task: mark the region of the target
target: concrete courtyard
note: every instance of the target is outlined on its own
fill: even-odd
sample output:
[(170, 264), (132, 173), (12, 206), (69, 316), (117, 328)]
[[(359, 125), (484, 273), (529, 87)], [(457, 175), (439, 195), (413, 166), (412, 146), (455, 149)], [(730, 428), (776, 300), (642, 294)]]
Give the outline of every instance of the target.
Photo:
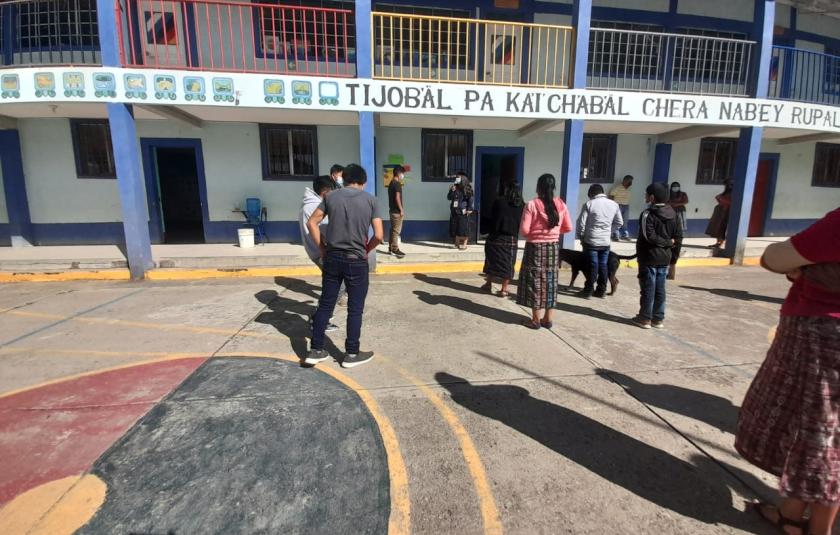
[[(128, 283), (124, 282), (19, 283), (0, 286), (0, 533), (462, 533), (773, 533), (753, 513), (744, 511), (745, 501), (774, 498), (775, 480), (739, 459), (732, 446), (739, 404), (771, 341), (787, 282), (756, 267), (684, 268), (669, 286), (667, 330), (642, 331), (627, 321), (637, 311), (638, 289), (633, 270), (621, 268), (619, 294), (600, 301), (560, 295), (553, 330), (530, 331), (519, 324), (527, 313), (512, 301), (481, 292), (477, 274), (372, 275), (361, 346), (377, 353), (373, 363), (347, 371), (331, 360), (311, 370), (297, 365), (309, 342), (307, 318), (316, 303), (320, 282), (314, 277)], [(331, 350), (337, 357), (344, 344), (345, 309), (337, 309)]]

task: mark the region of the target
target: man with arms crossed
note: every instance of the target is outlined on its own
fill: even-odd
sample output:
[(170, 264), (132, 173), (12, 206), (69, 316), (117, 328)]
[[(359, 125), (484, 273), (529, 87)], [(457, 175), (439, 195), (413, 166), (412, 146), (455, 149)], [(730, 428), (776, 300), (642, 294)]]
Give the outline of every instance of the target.
[[(347, 336), (345, 343), (346, 356), (340, 365), (347, 368), (363, 364), (373, 359), (373, 352), (360, 351), (360, 340), (363, 312), (369, 284), (368, 253), (376, 248), (383, 240), (383, 224), (378, 212), (376, 199), (364, 190), (367, 177), (365, 170), (359, 165), (351, 164), (344, 168), (344, 188), (332, 192), (315, 211), (307, 223), (312, 239), (321, 246), (323, 265), (322, 291), (318, 308), (313, 320), (313, 333), (309, 352), (304, 362), (310, 366), (319, 363), (330, 357), (324, 349), (326, 328), (334, 310), (341, 283), (345, 285), (348, 296)], [(323, 235), (319, 226), (324, 217), (330, 217), (330, 224)], [(369, 228), (373, 226), (374, 236), (368, 240)]]

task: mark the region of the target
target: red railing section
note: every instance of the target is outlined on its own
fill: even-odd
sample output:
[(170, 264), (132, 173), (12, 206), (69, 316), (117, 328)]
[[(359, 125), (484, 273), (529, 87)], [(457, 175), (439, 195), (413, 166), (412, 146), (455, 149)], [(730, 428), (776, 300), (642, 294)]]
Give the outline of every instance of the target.
[(349, 10), (213, 0), (117, 0), (116, 7), (122, 64), (128, 67), (286, 74), (298, 74), (343, 77), (355, 77), (355, 24), (353, 12)]

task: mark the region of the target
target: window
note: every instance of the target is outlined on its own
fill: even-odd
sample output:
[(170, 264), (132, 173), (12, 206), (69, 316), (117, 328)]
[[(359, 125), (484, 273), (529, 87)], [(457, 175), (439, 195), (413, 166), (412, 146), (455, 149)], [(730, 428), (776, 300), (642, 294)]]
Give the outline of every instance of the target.
[(16, 23), (18, 30), (16, 49), (20, 50), (57, 48), (63, 46), (80, 48), (85, 47), (99, 47), (96, 6), (96, 0), (35, 0), (28, 2), (16, 3), (17, 15)]
[[(376, 17), (373, 32), (375, 43), (375, 61), (382, 61), (386, 64), (433, 64), (441, 57), (442, 68), (448, 66), (466, 68), (469, 61), (469, 23), (432, 19), (392, 17)], [(375, 11), (403, 15), (414, 15), (422, 17), (443, 17), (467, 19), (472, 17), (470, 11), (449, 9), (417, 7), (385, 4), (375, 4)], [(412, 61), (411, 54), (422, 55), (422, 61)]]
[(721, 185), (733, 178), (735, 162), (737, 151), (737, 140), (733, 139), (709, 138), (703, 138), (701, 142), (696, 181), (697, 184), (714, 185)]
[[(298, 60), (315, 59), (344, 60), (345, 44), (347, 50), (355, 50), (355, 3), (351, 1), (305, 0), (268, 0), (268, 4), (277, 4), (276, 8), (263, 7), (255, 8), (255, 19), (259, 20), (260, 32), (263, 40), (259, 43), (262, 53), (279, 59), (294, 58)], [(288, 9), (292, 6), (350, 10), (349, 14)]]
[(445, 130), (435, 130), (423, 129), (422, 134), (422, 181), (446, 181), (448, 177), (460, 170), (464, 170), (470, 176), (471, 168), (473, 136), (471, 131)]
[(108, 121), (103, 119), (81, 119), (79, 120), (71, 120), (71, 132), (74, 150), (77, 178), (116, 178), (116, 174), (110, 130)]
[(581, 161), (581, 183), (593, 183), (613, 182), (616, 150), (616, 135), (605, 135), (585, 134), (583, 139)]
[(827, 48), (824, 55), (819, 56), (823, 62), (824, 84), (824, 92), (832, 94), (836, 94), (840, 93), (840, 55), (837, 50), (832, 50)]
[[(664, 37), (649, 33), (661, 33), (664, 29), (657, 25), (598, 21), (593, 21), (593, 27), (590, 32), (588, 70), (589, 76), (631, 76), (636, 77), (657, 75), (660, 65), (660, 50)], [(617, 32), (609, 30), (622, 30)]]
[(285, 125), (260, 125), (260, 139), (262, 151), (263, 177), (267, 180), (298, 179), (311, 180), (317, 173), (317, 131), (315, 126)]
[(840, 187), (840, 144), (821, 143), (817, 143), (815, 150), (815, 157), (812, 178), (812, 187)]
[(686, 35), (676, 39), (674, 46), (673, 77), (680, 80), (693, 79), (739, 83), (745, 78), (747, 66), (746, 61), (750, 45), (744, 42), (726, 41), (711, 39), (706, 39), (702, 37), (736, 40), (746, 40), (747, 36), (741, 33), (693, 29), (678, 29), (677, 33)]

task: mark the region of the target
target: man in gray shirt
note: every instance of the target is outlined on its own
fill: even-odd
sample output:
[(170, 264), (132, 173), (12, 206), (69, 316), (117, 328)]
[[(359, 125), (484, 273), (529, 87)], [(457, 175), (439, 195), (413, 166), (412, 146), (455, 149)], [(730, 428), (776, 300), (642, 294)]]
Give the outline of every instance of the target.
[(608, 277), (608, 262), (612, 231), (623, 226), (623, 220), (619, 206), (615, 201), (607, 198), (601, 185), (595, 184), (590, 187), (588, 193), (589, 200), (583, 207), (577, 221), (576, 233), (582, 244), (584, 253), (589, 261), (589, 268), (585, 286), (580, 295), (588, 300), (593, 294), (593, 288), (595, 297), (603, 298), (606, 293)]
[[(342, 362), (342, 367), (348, 368), (369, 362), (373, 357), (373, 353), (360, 351), (360, 340), (363, 312), (369, 285), (368, 253), (376, 248), (383, 240), (383, 227), (376, 199), (363, 190), (368, 179), (365, 170), (357, 164), (349, 164), (343, 171), (344, 187), (329, 194), (311, 216), (307, 224), (312, 240), (320, 246), (323, 263), (322, 291), (318, 308), (313, 320), (313, 330), (310, 350), (305, 359), (305, 364), (314, 365), (327, 359), (328, 355), (324, 349), (326, 327), (335, 307), (342, 281), (348, 294), (347, 336), (345, 343), (346, 356)], [(325, 217), (329, 217), (330, 223), (323, 234), (319, 225)], [(369, 239), (369, 230), (372, 226), (374, 236)]]

